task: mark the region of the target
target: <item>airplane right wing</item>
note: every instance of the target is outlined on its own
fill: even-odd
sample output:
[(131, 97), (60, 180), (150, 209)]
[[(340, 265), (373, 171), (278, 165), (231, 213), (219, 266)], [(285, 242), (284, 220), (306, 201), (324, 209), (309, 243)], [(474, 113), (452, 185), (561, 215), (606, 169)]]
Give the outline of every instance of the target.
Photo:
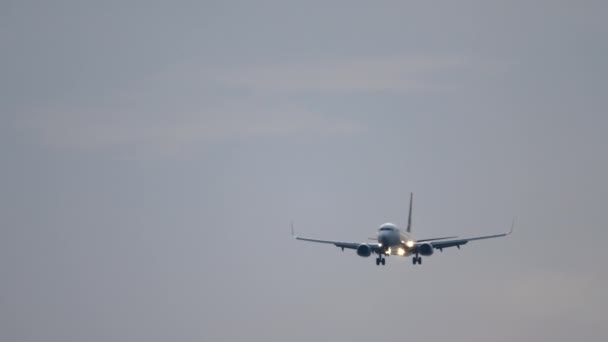
[[(332, 244), (343, 249), (345, 248), (348, 249), (357, 249), (361, 243), (341, 242), (337, 241), (323, 240), (316, 239), (306, 238), (295, 236), (293, 237), (297, 240), (312, 242), (330, 244)], [(374, 244), (369, 244), (373, 251), (373, 246), (377, 246)]]
[(364, 244), (368, 245), (373, 253), (376, 253), (380, 251), (380, 247), (375, 243), (371, 244), (363, 243), (348, 242), (344, 242), (328, 240), (324, 240), (308, 238), (300, 237), (294, 234), (293, 225), (292, 226), (292, 236), (297, 240), (311, 242), (328, 244), (332, 244), (337, 247), (341, 248), (342, 250), (347, 249), (352, 249), (356, 250), (360, 245)]

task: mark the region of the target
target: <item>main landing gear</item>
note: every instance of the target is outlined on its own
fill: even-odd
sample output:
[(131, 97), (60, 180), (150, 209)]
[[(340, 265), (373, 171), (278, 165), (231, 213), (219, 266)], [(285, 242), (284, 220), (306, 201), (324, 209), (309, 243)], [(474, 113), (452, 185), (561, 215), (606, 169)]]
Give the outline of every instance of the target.
[(414, 265), (418, 264), (422, 264), (422, 258), (419, 256), (417, 255), (412, 258), (412, 262)]
[(379, 264), (385, 265), (385, 258), (380, 255), (377, 259), (376, 257), (376, 265), (381, 265)]

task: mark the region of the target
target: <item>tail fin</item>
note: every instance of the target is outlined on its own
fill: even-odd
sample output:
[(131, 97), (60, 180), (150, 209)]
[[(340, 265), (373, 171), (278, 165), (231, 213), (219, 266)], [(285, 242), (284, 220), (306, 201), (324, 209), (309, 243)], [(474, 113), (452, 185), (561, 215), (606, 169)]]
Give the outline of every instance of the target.
[(411, 232), (412, 214), (412, 213), (413, 193), (410, 193), (410, 201), (409, 210), (408, 223), (406, 231), (409, 233)]

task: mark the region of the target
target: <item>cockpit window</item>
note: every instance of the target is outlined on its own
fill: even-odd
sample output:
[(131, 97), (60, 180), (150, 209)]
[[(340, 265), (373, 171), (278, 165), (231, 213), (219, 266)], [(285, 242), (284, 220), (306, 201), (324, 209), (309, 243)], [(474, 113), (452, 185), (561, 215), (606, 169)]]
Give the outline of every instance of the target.
[(397, 230), (396, 226), (394, 224), (390, 223), (384, 223), (386, 224), (382, 224), (379, 228), (380, 231), (393, 231)]

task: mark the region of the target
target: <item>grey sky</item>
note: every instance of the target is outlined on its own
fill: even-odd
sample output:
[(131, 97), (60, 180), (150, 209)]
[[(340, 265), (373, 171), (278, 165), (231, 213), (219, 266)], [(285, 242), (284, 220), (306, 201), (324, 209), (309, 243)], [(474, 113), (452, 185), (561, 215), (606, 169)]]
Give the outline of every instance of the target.
[[(601, 1), (410, 2), (396, 1), (171, 1), (6, 1), (0, 3), (0, 277), (0, 341), (308, 341), (312, 339), (342, 341), (449, 339), (453, 341), (571, 340), (606, 341), (608, 295), (606, 201), (608, 194), (607, 5)], [(363, 242), (384, 222), (405, 223), (409, 191), (415, 192), (414, 231), (418, 237), (496, 233), (508, 229), (513, 215), (520, 219), (515, 234), (505, 239), (475, 243), (426, 258), (423, 267), (413, 267), (409, 259), (389, 258), (385, 267), (336, 248), (292, 241), (288, 223), (293, 219), (300, 235)]]

